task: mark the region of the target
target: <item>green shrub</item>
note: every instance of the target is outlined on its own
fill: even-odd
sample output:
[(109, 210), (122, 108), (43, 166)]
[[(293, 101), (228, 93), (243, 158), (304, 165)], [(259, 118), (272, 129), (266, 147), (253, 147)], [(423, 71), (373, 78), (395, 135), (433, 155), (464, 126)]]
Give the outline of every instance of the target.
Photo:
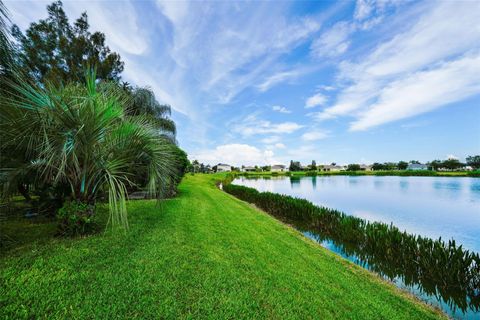
[(75, 201), (68, 201), (64, 203), (63, 207), (58, 210), (57, 217), (59, 220), (59, 235), (66, 236), (72, 236), (83, 235), (91, 233), (94, 231), (97, 224), (94, 216), (95, 208), (93, 205), (81, 202)]

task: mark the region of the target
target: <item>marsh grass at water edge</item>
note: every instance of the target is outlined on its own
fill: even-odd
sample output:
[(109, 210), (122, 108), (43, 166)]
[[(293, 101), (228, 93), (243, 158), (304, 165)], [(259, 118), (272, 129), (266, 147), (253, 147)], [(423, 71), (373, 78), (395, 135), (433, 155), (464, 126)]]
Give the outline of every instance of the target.
[(252, 188), (229, 184), (223, 186), (225, 191), (243, 200), (254, 204), (271, 215), (291, 224), (303, 231), (308, 231), (314, 234), (321, 241), (330, 240), (347, 255), (356, 257), (356, 263), (365, 266), (390, 280), (399, 279), (408, 287), (418, 287), (421, 292), (434, 297), (448, 305), (449, 313), (477, 314), (480, 310), (480, 256), (476, 253), (465, 249), (452, 240), (446, 241), (439, 239), (435, 240), (401, 231), (395, 225), (376, 222), (371, 222), (336, 210), (318, 206), (306, 200), (269, 192), (260, 192)]

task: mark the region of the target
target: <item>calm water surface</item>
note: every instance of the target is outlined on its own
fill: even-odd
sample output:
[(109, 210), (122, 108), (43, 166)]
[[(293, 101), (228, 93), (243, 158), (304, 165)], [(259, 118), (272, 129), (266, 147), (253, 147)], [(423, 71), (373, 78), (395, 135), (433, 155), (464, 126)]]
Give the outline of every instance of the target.
[[(316, 177), (301, 177), (237, 178), (233, 183), (255, 188), (260, 191), (268, 191), (307, 199), (316, 204), (340, 210), (346, 213), (372, 221), (392, 223), (400, 229), (412, 233), (436, 239), (440, 237), (445, 240), (453, 239), (465, 248), (480, 253), (480, 178), (430, 177), (389, 177), (367, 176), (318, 176)], [(438, 306), (455, 318), (470, 319), (480, 319), (480, 312), (462, 312), (444, 302), (439, 298), (423, 294), (421, 287), (406, 288), (428, 302)], [(308, 231), (304, 234), (317, 240), (324, 246), (356, 263), (368, 268), (370, 267), (354, 256), (346, 254), (341, 247)], [(390, 279), (400, 287), (406, 287), (401, 279)]]

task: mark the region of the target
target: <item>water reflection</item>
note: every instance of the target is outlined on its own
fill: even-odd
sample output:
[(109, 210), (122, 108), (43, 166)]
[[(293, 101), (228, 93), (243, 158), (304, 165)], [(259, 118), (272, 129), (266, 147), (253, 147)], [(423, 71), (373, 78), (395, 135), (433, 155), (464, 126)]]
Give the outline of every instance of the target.
[(293, 190), (293, 188), (299, 188), (300, 186), (301, 178), (297, 176), (290, 176), (290, 184)]
[(315, 190), (317, 189), (317, 176), (314, 176), (311, 178), (312, 182), (312, 189)]
[(399, 185), (400, 190), (404, 193), (408, 191), (409, 186), (409, 182), (407, 181), (401, 181), (400, 180)]

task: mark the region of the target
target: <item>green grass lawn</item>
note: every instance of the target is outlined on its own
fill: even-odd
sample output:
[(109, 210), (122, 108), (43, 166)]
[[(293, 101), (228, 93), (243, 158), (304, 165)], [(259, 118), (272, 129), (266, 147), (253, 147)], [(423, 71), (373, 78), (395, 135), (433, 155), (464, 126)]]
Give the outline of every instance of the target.
[[(130, 232), (124, 235), (109, 232), (78, 239), (51, 239), (53, 229), (40, 224), (30, 224), (30, 234), (38, 235), (38, 241), (23, 242), (3, 253), (0, 259), (0, 318), (5, 319), (34, 318), (104, 319), (123, 318), (173, 319), (182, 318), (238, 319), (242, 318), (307, 319), (430, 319), (443, 317), (440, 313), (415, 300), (372, 274), (326, 250), (269, 216), (217, 189), (211, 175), (188, 175), (181, 184), (179, 196), (158, 206), (155, 201), (132, 201), (129, 205)], [(4, 229), (13, 233), (14, 226)]]

